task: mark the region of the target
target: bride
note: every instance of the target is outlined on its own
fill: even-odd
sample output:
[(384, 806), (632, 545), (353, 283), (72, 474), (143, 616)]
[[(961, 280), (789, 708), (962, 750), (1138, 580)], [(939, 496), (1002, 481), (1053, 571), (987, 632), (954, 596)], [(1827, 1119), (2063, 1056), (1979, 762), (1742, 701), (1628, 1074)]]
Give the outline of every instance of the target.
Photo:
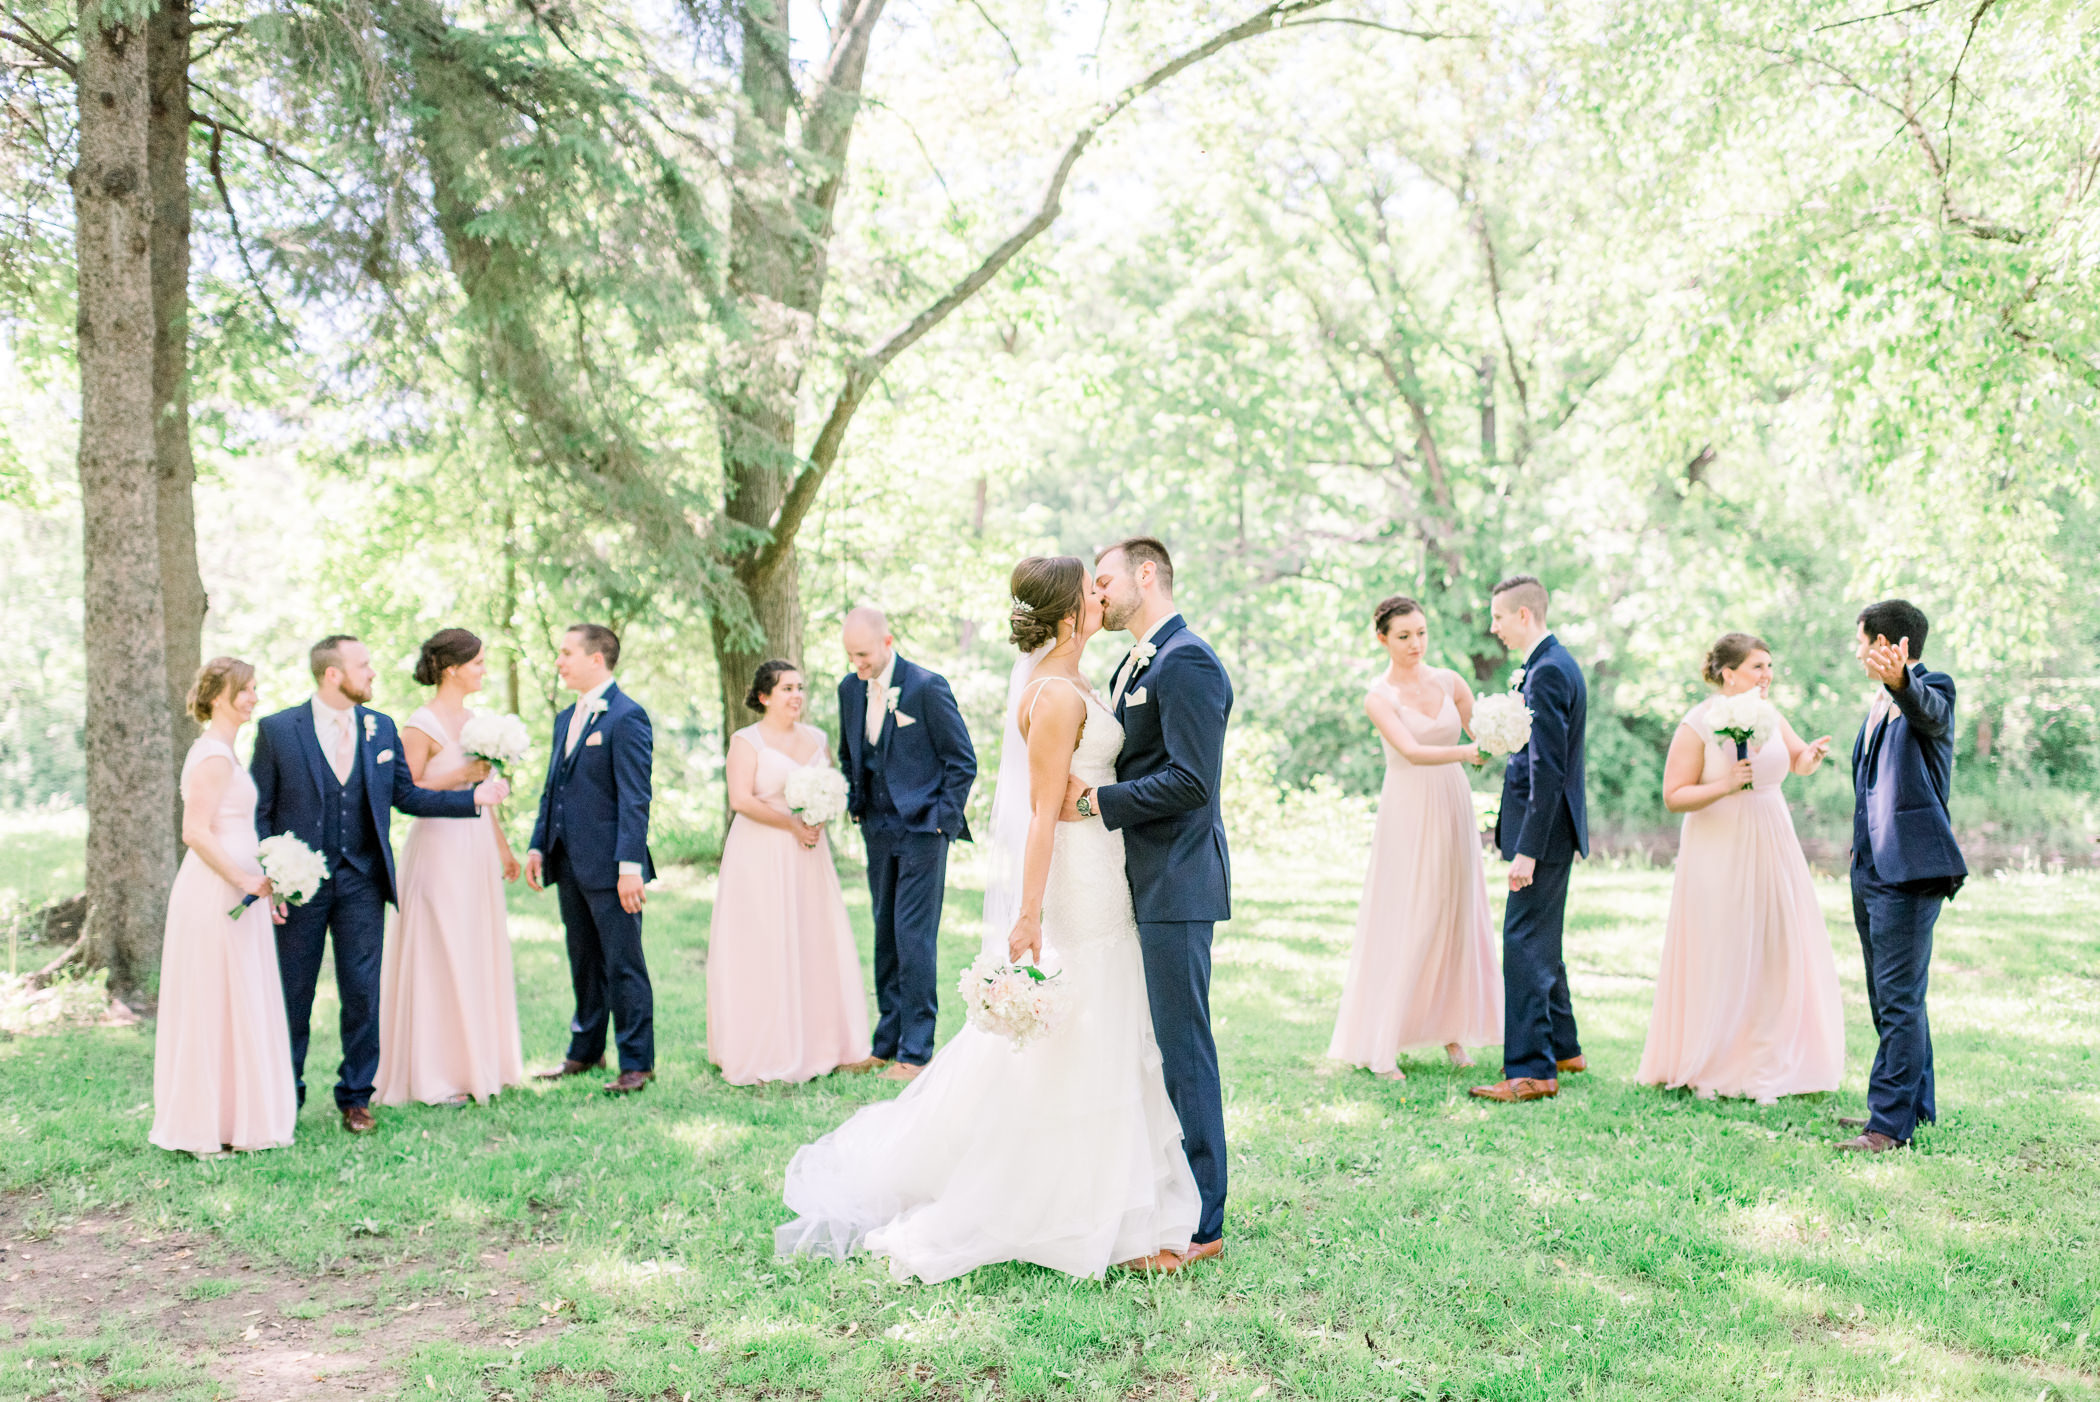
[(1029, 956), (1069, 984), (1072, 1011), (1054, 1030), (1019, 1049), (1001, 1035), (965, 1026), (896, 1100), (866, 1106), (830, 1135), (797, 1151), (787, 1170), (784, 1200), (800, 1216), (775, 1232), (778, 1253), (842, 1257), (859, 1248), (888, 1258), (893, 1276), (934, 1283), (994, 1262), (1027, 1261), (1074, 1275), (1101, 1277), (1112, 1264), (1167, 1270), (1188, 1248), (1200, 1208), (1152, 1030), (1122, 838), (1095, 820), (1061, 824), (1057, 818), (1071, 775), (1088, 784), (1111, 784), (1124, 732), (1077, 669), (1086, 642), (1102, 625), (1102, 599), (1084, 563), (1071, 556), (1022, 560), (1011, 576), (1013, 641), (1024, 653), (1009, 687), (1006, 736), (993, 808), (991, 862), (985, 902), (985, 947), (1017, 962)]

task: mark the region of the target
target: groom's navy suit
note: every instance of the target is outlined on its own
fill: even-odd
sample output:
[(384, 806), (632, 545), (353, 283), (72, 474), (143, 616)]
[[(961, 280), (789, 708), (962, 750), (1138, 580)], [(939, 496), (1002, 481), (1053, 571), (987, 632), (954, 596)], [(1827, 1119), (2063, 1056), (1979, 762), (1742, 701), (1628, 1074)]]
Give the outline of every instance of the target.
[(1550, 632), (1535, 646), (1525, 663), (1522, 692), (1533, 719), (1530, 741), (1506, 766), (1496, 831), (1497, 846), (1506, 859), (1529, 855), (1536, 863), (1531, 885), (1510, 894), (1505, 911), (1504, 948), (1505, 1012), (1504, 1075), (1510, 1078), (1556, 1079), (1558, 1063), (1581, 1053), (1562, 952), (1565, 906), (1573, 861), (1588, 852), (1585, 786), (1586, 685), (1579, 665)]
[(369, 1104), (379, 1059), (379, 993), (386, 906), (396, 901), (395, 864), (390, 838), (391, 809), (422, 817), (471, 818), (477, 812), (472, 790), (430, 791), (415, 785), (393, 720), (359, 705), (351, 713), (355, 754), (347, 779), (339, 782), (319, 743), (311, 700), (260, 721), (250, 767), (258, 793), (256, 823), (261, 838), (289, 832), (324, 857), (329, 875), (312, 899), (291, 907), (276, 936), (298, 1100), (305, 1102), (303, 1069), (310, 1041), (311, 1014), (322, 958), (332, 929), (343, 1056), (334, 1095), (339, 1109)]
[(947, 680), (893, 653), (889, 684), (896, 704), (887, 704), (876, 743), (866, 742), (869, 684), (851, 672), (838, 684), (841, 728), (837, 754), (849, 787), (848, 811), (860, 825), (866, 849), (875, 934), (874, 949), (879, 1019), (872, 1038), (872, 1056), (924, 1066), (932, 1057), (937, 1009), (938, 941), (949, 843), (971, 838), (963, 810), (978, 769), (974, 749)]
[[(1210, 1024), (1209, 993), (1213, 925), (1230, 917), (1230, 872), (1220, 797), (1225, 736), (1233, 699), (1230, 681), (1214, 651), (1176, 614), (1150, 634), (1155, 654), (1123, 682), (1115, 713), (1125, 732), (1115, 784), (1098, 789), (1096, 799), (1104, 826), (1124, 833), (1127, 872), (1132, 890), (1156, 1040), (1161, 1054), (1166, 1087), (1181, 1124), (1184, 1149), (1202, 1201), (1194, 1243), (1217, 1241), (1223, 1234), (1227, 1160), (1218, 1057)], [(1118, 677), (1134, 664), (1126, 658)]]
[(1855, 742), (1852, 758), (1855, 805), (1851, 877), (1855, 922), (1862, 944), (1869, 1003), (1880, 1044), (1870, 1073), (1868, 1129), (1908, 1143), (1918, 1123), (1935, 1120), (1933, 1061), (1925, 1003), (1933, 930), (1943, 902), (1961, 886), (1967, 870), (1950, 824), (1947, 803), (1952, 774), (1956, 689), (1951, 678), (1914, 663), (1902, 689), (1883, 688), (1888, 701), (1877, 704)]
[(605, 1053), (609, 1020), (615, 1032), (620, 1072), (654, 1070), (653, 991), (643, 951), (641, 914), (625, 911), (616, 890), (623, 865), (636, 869), (645, 882), (656, 876), (647, 843), (652, 793), (653, 730), (646, 710), (612, 683), (599, 697), (604, 707), (590, 712), (574, 749), (567, 744), (575, 703), (556, 716), (545, 786), (529, 850), (541, 853), (545, 881), (557, 884), (575, 1003), (566, 1060), (594, 1066)]

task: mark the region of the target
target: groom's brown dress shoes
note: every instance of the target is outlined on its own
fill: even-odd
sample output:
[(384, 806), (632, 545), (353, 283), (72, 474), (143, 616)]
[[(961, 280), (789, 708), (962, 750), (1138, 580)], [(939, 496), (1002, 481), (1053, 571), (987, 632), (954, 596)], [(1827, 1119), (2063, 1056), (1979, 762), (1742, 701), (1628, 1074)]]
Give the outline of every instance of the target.
[(1572, 1058), (1556, 1062), (1558, 1073), (1563, 1074), (1577, 1074), (1586, 1073), (1588, 1068), (1585, 1055), (1579, 1054)]
[(1144, 1257), (1117, 1263), (1116, 1270), (1137, 1274), (1156, 1275), (1170, 1274), (1180, 1268), (1183, 1259), (1173, 1250), (1162, 1250)]
[(892, 1064), (880, 1072), (878, 1078), (886, 1080), (908, 1082), (913, 1080), (924, 1070), (923, 1066), (899, 1061)]
[(1180, 1253), (1178, 1269), (1183, 1268), (1200, 1261), (1221, 1257), (1224, 1249), (1223, 1237), (1208, 1242), (1192, 1244), (1186, 1252)]
[(1558, 1079), (1510, 1078), (1493, 1085), (1472, 1087), (1469, 1093), (1474, 1097), (1506, 1103), (1536, 1100), (1558, 1096)]
[(835, 1068), (836, 1072), (843, 1074), (865, 1074), (880, 1071), (890, 1063), (880, 1058), (871, 1056), (858, 1060), (842, 1064)]
[(370, 1132), (376, 1128), (376, 1119), (366, 1106), (348, 1106), (341, 1111), (344, 1129), (351, 1134), (362, 1134)]
[(623, 1072), (614, 1080), (605, 1084), (604, 1091), (611, 1095), (625, 1095), (634, 1093), (639, 1091), (655, 1078), (654, 1070), (629, 1070)]
[(533, 1079), (551, 1082), (605, 1068), (606, 1060), (601, 1056), (596, 1062), (588, 1063), (565, 1059), (559, 1068), (548, 1072), (537, 1073)]
[(1838, 1152), (1858, 1154), (1877, 1154), (1908, 1146), (1906, 1141), (1900, 1141), (1879, 1132), (1869, 1130), (1853, 1139), (1840, 1142), (1835, 1147)]

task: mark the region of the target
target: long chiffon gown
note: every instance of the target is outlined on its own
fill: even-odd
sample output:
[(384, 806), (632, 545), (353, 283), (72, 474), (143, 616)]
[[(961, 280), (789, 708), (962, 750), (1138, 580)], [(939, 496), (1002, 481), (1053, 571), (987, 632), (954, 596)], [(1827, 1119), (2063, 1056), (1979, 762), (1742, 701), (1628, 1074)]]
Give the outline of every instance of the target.
[[(165, 927), (154, 1064), (154, 1119), (148, 1140), (161, 1148), (199, 1154), (284, 1147), (292, 1144), (297, 1113), (286, 1012), (270, 906), (261, 900), (247, 906), (236, 919), (227, 914), (244, 896), (192, 851), (185, 854), (171, 889)], [(212, 831), (229, 855), (250, 873), (260, 873), (256, 787), (230, 747), (208, 735), (193, 742), (180, 776), (186, 803), (196, 771), (207, 759), (224, 758), (233, 769), (212, 818)]]
[[(866, 993), (859, 959), (827, 836), (805, 850), (790, 832), (737, 815), (726, 834), (712, 919), (707, 964), (708, 1055), (729, 1083), (804, 1082), (869, 1056), (871, 1046)], [(783, 793), (789, 776), (805, 766), (769, 743), (755, 724), (732, 737), (757, 749), (756, 794), (786, 811)], [(797, 734), (816, 749), (808, 764), (828, 764), (830, 747), (815, 727), (798, 726)]]
[[(1640, 1083), (1694, 1088), (1700, 1096), (1744, 1096), (1768, 1103), (1781, 1096), (1837, 1090), (1845, 1061), (1839, 985), (1829, 935), (1781, 788), (1790, 766), (1783, 738), (1777, 735), (1753, 756), (1753, 787), (1685, 815), (1650, 1027), (1637, 1078)], [(1700, 703), (1682, 722), (1706, 742), (1702, 784), (1718, 781), (1735, 761), (1734, 742), (1715, 735), (1705, 719), (1709, 703)]]
[[(485, 1102), (506, 1087), (524, 1084), (525, 1076), (499, 846), (488, 815), (469, 818), (418, 818), (411, 824), (400, 862), (399, 914), (382, 956), (380, 999), (380, 1057), (373, 1097), (378, 1104), (440, 1103), (466, 1096)], [(466, 762), (463, 750), (430, 708), (420, 708), (406, 724), (439, 743), (430, 765), (449, 767)]]
[[(1375, 1071), (1392, 1070), (1402, 1049), (1498, 1043), (1503, 1035), (1503, 997), (1471, 789), (1460, 763), (1415, 765), (1381, 737), (1387, 763), (1351, 959), (1328, 1057)], [(1426, 746), (1460, 744), (1463, 729), (1449, 685), (1436, 717), (1427, 717), (1402, 705), (1396, 690), (1382, 677), (1373, 688), (1392, 702), (1415, 737)]]

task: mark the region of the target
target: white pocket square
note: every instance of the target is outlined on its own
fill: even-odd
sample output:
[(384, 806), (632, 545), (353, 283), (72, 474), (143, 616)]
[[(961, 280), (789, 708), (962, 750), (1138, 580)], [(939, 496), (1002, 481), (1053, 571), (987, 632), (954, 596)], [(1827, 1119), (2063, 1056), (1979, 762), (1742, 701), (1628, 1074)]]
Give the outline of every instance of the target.
[(585, 737), (583, 744), (586, 746), (594, 746), (603, 744), (603, 736), (602, 732), (593, 732)]
[(390, 749), (386, 749), (381, 751), (375, 758), (375, 763), (383, 763), (390, 762), (394, 756), (394, 751)]
[(1136, 706), (1145, 704), (1149, 696), (1145, 688), (1140, 687), (1132, 690), (1126, 694), (1125, 701), (1126, 706)]
[(917, 724), (916, 719), (900, 711), (896, 713), (896, 720), (899, 727), (903, 727)]

